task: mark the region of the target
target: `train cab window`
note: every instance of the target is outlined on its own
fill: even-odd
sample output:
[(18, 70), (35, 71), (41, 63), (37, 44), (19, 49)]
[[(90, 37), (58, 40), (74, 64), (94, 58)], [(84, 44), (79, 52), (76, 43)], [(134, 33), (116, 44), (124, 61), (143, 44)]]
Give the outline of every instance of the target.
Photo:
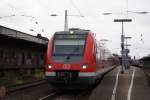
[(65, 55), (69, 54), (78, 55), (82, 55), (83, 54), (84, 44), (84, 40), (59, 40), (55, 41), (54, 46), (53, 53), (54, 55), (58, 55), (65, 54), (63, 55), (67, 54)]
[(53, 54), (53, 59), (59, 61), (67, 61), (65, 60), (70, 61), (80, 60), (83, 56), (84, 54), (85, 40), (87, 39), (83, 38), (80, 37), (79, 39), (78, 37), (74, 35), (69, 35), (71, 36), (67, 37), (68, 35), (67, 36), (62, 38), (58, 37), (60, 38), (55, 38), (54, 41), (53, 48), (53, 52), (52, 56)]

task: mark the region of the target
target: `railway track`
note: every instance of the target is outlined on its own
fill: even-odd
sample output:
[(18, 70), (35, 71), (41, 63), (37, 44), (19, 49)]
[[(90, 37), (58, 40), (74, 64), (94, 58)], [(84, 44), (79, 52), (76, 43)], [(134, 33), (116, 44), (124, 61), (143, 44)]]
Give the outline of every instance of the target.
[(27, 83), (19, 85), (17, 85), (9, 87), (8, 88), (6, 92), (6, 93), (10, 93), (20, 90), (32, 87), (36, 86), (47, 83), (44, 81), (46, 80), (40, 80), (38, 81), (34, 81)]
[(62, 91), (54, 91), (50, 93), (50, 94), (38, 99), (39, 100), (88, 100), (89, 94), (90, 94), (92, 90), (90, 89), (88, 90), (79, 90), (69, 91), (71, 90), (67, 91), (68, 90)]

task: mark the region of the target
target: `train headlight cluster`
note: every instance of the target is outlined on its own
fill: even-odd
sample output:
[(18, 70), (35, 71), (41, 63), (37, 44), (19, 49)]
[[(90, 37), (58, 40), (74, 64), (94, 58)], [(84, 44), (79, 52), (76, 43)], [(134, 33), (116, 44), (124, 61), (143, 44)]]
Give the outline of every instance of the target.
[(75, 31), (70, 31), (70, 34), (73, 34), (74, 32)]
[(87, 69), (88, 66), (87, 65), (83, 65), (82, 68), (83, 69)]
[(50, 64), (48, 64), (48, 68), (51, 69), (52, 67), (52, 65)]

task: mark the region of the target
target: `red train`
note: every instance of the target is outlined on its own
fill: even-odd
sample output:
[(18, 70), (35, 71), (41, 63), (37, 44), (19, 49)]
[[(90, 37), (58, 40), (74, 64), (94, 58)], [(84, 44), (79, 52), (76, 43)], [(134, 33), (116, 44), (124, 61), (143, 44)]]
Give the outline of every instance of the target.
[(88, 30), (75, 29), (71, 29), (68, 31), (64, 31), (56, 32), (50, 41), (49, 41), (47, 50), (46, 59), (46, 71), (45, 73), (47, 81), (51, 84), (55, 86), (65, 85), (68, 86), (78, 86), (82, 85), (86, 86), (95, 84), (95, 83), (102, 75), (110, 70), (115, 67), (118, 63), (118, 59), (111, 55), (111, 54), (107, 49), (102, 46), (96, 41), (95, 37), (92, 32)]

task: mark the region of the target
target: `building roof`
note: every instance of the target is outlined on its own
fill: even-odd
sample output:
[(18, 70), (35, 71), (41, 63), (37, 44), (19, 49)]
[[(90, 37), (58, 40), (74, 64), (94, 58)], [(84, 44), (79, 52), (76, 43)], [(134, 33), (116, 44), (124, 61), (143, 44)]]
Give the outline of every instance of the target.
[(146, 55), (148, 56), (145, 56), (139, 60), (150, 60), (150, 55)]
[(9, 28), (5, 26), (0, 25), (0, 34), (3, 35), (18, 39), (24, 40), (30, 42), (34, 42), (35, 43), (47, 45), (48, 41), (49, 40), (43, 37), (35, 36), (19, 31), (11, 28)]

